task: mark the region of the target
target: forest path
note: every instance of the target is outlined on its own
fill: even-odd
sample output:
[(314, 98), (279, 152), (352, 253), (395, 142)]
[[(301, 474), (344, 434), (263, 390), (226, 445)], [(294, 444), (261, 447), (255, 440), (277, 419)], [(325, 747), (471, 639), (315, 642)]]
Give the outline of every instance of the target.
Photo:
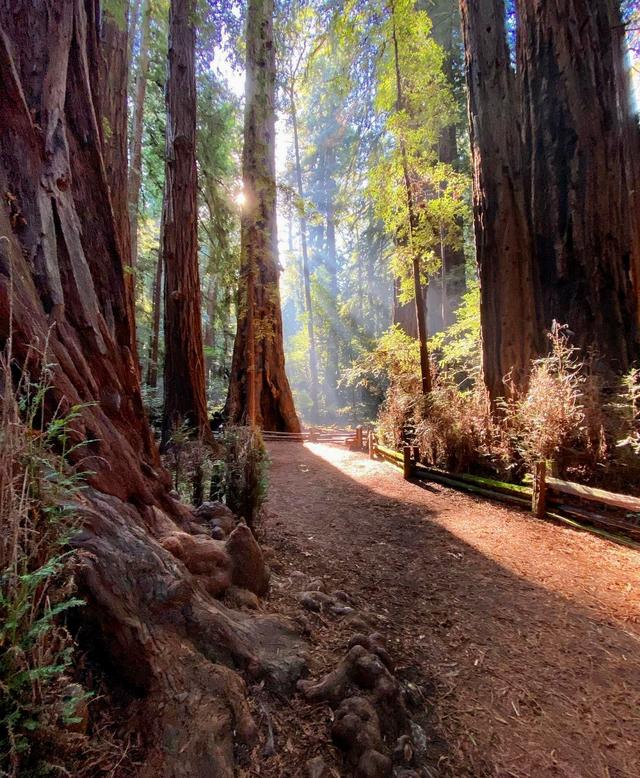
[[(347, 591), (358, 608), (373, 614), (376, 628), (383, 632), (396, 663), (428, 682), (428, 723), (433, 739), (434, 775), (598, 777), (640, 776), (640, 553), (584, 533), (537, 520), (526, 514), (434, 485), (424, 487), (404, 481), (397, 468), (333, 445), (277, 443), (271, 445), (270, 497), (263, 531), (279, 556), (271, 601), (284, 610), (300, 610), (294, 595), (304, 589), (307, 578), (322, 577), (330, 588)], [(339, 766), (328, 735), (331, 712), (324, 710), (325, 728), (318, 724), (319, 713), (296, 698), (275, 724), (284, 748), (274, 772), (262, 770), (261, 775), (303, 776), (304, 761), (317, 753)], [(354, 627), (312, 614), (312, 677), (317, 677), (343, 654)]]

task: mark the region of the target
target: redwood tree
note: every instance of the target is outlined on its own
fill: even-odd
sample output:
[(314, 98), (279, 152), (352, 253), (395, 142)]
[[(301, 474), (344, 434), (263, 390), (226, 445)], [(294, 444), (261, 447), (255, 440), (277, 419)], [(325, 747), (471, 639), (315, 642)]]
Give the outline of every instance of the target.
[(279, 275), (276, 222), (275, 143), (275, 50), (273, 36), (274, 0), (250, 0), (248, 6), (246, 36), (246, 90), (243, 165), (243, 182), (245, 201), (241, 227), (241, 280), (238, 305), (238, 322), (226, 409), (227, 416), (234, 422), (256, 423), (265, 429), (295, 432), (301, 430), (285, 369), (281, 310), (278, 281)]
[(164, 273), (164, 324), (165, 346), (164, 381), (163, 444), (167, 442), (174, 427), (186, 421), (199, 435), (207, 435), (209, 430), (206, 399), (201, 314), (201, 297), (198, 258), (196, 140), (195, 10), (196, 0), (172, 0), (170, 7), (168, 69), (166, 92), (167, 111), (165, 185), (162, 221), (162, 246)]
[(542, 334), (537, 315), (532, 242), (526, 204), (527, 194), (519, 129), (518, 96), (514, 70), (511, 65), (505, 27), (504, 0), (461, 0), (470, 132), (474, 179), (473, 194), (475, 235), (481, 294), (482, 364), (485, 384), (493, 401), (509, 391), (510, 385), (520, 390), (526, 386), (531, 359), (540, 354)]
[(12, 338), (12, 373), (23, 371), (28, 354), (32, 377), (46, 343), (51, 389), (45, 394), (45, 417), (77, 407), (78, 416), (67, 429), (73, 443), (84, 443), (70, 453), (70, 463), (87, 468), (87, 488), (76, 498), (75, 511), (83, 527), (71, 541), (78, 547), (77, 582), (85, 604), (76, 615), (86, 626), (79, 639), (89, 639), (93, 662), (108, 657), (103, 678), (130, 692), (119, 696), (121, 723), (145, 723), (136, 736), (145, 752), (135, 771), (140, 778), (155, 776), (234, 775), (233, 751), (254, 748), (257, 729), (244, 701), (245, 685), (237, 671), (243, 670), (257, 679), (278, 677), (281, 685), (302, 669), (295, 638), (279, 621), (227, 610), (205, 591), (206, 578), (194, 574), (162, 544), (179, 529), (189, 532), (193, 516), (169, 495), (170, 480), (162, 468), (142, 407), (137, 367), (130, 348), (134, 326), (126, 295), (123, 257), (106, 174), (99, 91), (100, 78), (99, 5), (95, 0), (33, 0), (0, 4), (0, 346)]
[(632, 276), (638, 261), (637, 207), (639, 133), (623, 62), (624, 35), (617, 1), (613, 0), (558, 0), (552, 3), (541, 0), (518, 0), (518, 71), (522, 87), (525, 158), (530, 166), (530, 187), (526, 197), (530, 203), (537, 271), (542, 289), (540, 302), (544, 328), (549, 328), (554, 320), (570, 325), (574, 342), (584, 348), (595, 348), (604, 361), (617, 371), (626, 370), (638, 355), (638, 295), (633, 289)]
[(139, 202), (142, 177), (142, 149), (144, 106), (149, 69), (150, 57), (151, 0), (143, 0), (140, 11), (141, 19), (140, 47), (135, 72), (135, 82), (130, 151), (130, 161), (128, 185), (128, 199), (131, 234), (131, 244), (132, 266), (137, 263), (137, 237)]

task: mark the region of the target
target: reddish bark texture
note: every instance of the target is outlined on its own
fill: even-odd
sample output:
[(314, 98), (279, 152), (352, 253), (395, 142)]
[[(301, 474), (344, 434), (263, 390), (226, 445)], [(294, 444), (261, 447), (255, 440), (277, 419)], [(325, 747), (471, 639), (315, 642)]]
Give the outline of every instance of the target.
[[(96, 102), (100, 105), (101, 115), (100, 127), (103, 136), (104, 160), (115, 220), (117, 237), (126, 272), (125, 279), (128, 307), (133, 318), (135, 306), (135, 288), (134, 277), (129, 271), (131, 264), (130, 224), (127, 206), (127, 180), (128, 176), (127, 141), (127, 85), (129, 64), (128, 59), (128, 35), (125, 20), (129, 4), (126, 0), (122, 7), (123, 18), (116, 18), (105, 10), (102, 15), (100, 34), (100, 98)], [(137, 342), (133, 330), (130, 347), (137, 364)]]
[(70, 456), (93, 472), (76, 508), (84, 526), (73, 542), (80, 548), (78, 581), (87, 604), (78, 615), (90, 624), (80, 635), (100, 647), (96, 657), (108, 657), (105, 674), (132, 692), (133, 701), (122, 720), (139, 729), (146, 752), (136, 776), (233, 776), (235, 748), (252, 742), (256, 730), (244, 700), (245, 685), (237, 670), (285, 684), (302, 669), (298, 641), (287, 626), (265, 616), (249, 616), (228, 610), (210, 596), (199, 578), (158, 541), (179, 530), (188, 532), (192, 527), (189, 511), (169, 496), (170, 484), (149, 431), (141, 401), (137, 367), (131, 351), (133, 322), (127, 300), (123, 257), (106, 174), (98, 86), (100, 82), (99, 5), (91, 0), (18, 0), (0, 5), (0, 346), (12, 337), (15, 371), (23, 370), (30, 348), (32, 369), (46, 346), (52, 381), (45, 410), (64, 413), (73, 405), (83, 406), (70, 432), (73, 442), (88, 442)]
[(162, 248), (164, 263), (164, 328), (165, 338), (163, 442), (167, 442), (175, 426), (185, 421), (200, 434), (207, 434), (209, 429), (206, 402), (201, 314), (201, 298), (198, 259), (196, 140), (195, 19), (195, 0), (172, 0), (169, 24), (169, 60), (166, 99), (167, 110), (165, 188), (163, 212)]
[(527, 195), (519, 132), (517, 92), (514, 72), (510, 64), (505, 27), (504, 0), (460, 0), (466, 55), (465, 67), (468, 90), (470, 134), (474, 179), (474, 218), (481, 293), (482, 357), (484, 381), (492, 400), (508, 392), (509, 386), (504, 379), (509, 374), (511, 384), (518, 390), (526, 387), (531, 359), (537, 357), (542, 347), (542, 329), (537, 318), (532, 243), (526, 205)]
[[(246, 200), (241, 229), (241, 270), (242, 280), (239, 296), (237, 329), (226, 409), (227, 416), (234, 422), (247, 423), (254, 421), (264, 429), (297, 432), (300, 427), (285, 369), (282, 322), (278, 281), (279, 277), (276, 218), (275, 145), (275, 50), (273, 38), (273, 0), (250, 0), (247, 14), (246, 92), (243, 163), (243, 183)], [(255, 420), (251, 410), (255, 402)]]
[(593, 347), (614, 370), (626, 370), (638, 355), (637, 297), (632, 288), (633, 267), (637, 267), (637, 189), (640, 173), (637, 166), (639, 134), (623, 65), (623, 34), (618, 2), (611, 0), (561, 0), (551, 3), (540, 0), (518, 0), (519, 29), (518, 48), (518, 71), (522, 85), (524, 140), (530, 167), (529, 193), (537, 270), (543, 292), (540, 300), (542, 323), (548, 329), (554, 319), (567, 324), (574, 333), (573, 342), (586, 349)]

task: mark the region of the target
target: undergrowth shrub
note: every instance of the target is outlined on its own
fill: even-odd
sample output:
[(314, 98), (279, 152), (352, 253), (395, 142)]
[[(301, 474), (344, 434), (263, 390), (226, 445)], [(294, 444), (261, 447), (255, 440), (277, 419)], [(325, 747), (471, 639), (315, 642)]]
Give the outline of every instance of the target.
[(190, 502), (195, 506), (199, 505), (206, 499), (216, 499), (210, 495), (210, 484), (216, 479), (219, 468), (219, 462), (220, 454), (219, 447), (204, 442), (198, 438), (188, 424), (184, 423), (174, 429), (168, 443), (163, 459), (164, 464), (171, 474), (174, 488), (184, 502)]
[(425, 398), (420, 390), (418, 357), (410, 355), (418, 343), (397, 330), (390, 331), (378, 349), (354, 366), (353, 373), (359, 380), (378, 371), (387, 379), (389, 388), (378, 415), (378, 434), (386, 444), (398, 447), (406, 442), (418, 445), (421, 457), (427, 464), (454, 472), (467, 471), (489, 472), (507, 480), (520, 480), (539, 460), (555, 460), (561, 474), (626, 490), (640, 479), (640, 369), (631, 370), (618, 389), (606, 385), (595, 358), (583, 354), (570, 344), (567, 326), (556, 325), (550, 334), (548, 354), (532, 363), (528, 391), (520, 396), (514, 391), (492, 411), (475, 362), (476, 352), (466, 345), (462, 359), (445, 337), (440, 339), (441, 356), (449, 354), (433, 372), (434, 380), (433, 391)]
[(224, 450), (224, 488), (226, 503), (235, 514), (244, 518), (248, 525), (252, 526), (259, 510), (266, 498), (268, 487), (268, 474), (269, 458), (259, 429), (241, 426), (230, 426), (225, 429), (223, 442)]
[(531, 469), (536, 462), (554, 459), (569, 447), (590, 451), (591, 441), (586, 411), (587, 390), (587, 376), (584, 362), (580, 360), (578, 350), (570, 345), (562, 329), (558, 327), (548, 335), (550, 343), (550, 354), (533, 362), (528, 390), (522, 397), (515, 396), (499, 404), (503, 414), (503, 423), (518, 453), (526, 465)]
[(421, 457), (432, 465), (454, 472), (469, 469), (482, 453), (489, 454), (492, 450), (492, 441), (493, 425), (486, 396), (483, 390), (478, 387), (465, 391), (437, 377), (431, 394), (418, 408), (415, 419), (415, 441), (419, 447)]
[(9, 345), (0, 363), (3, 393), (0, 427), (0, 769), (8, 776), (67, 773), (63, 756), (70, 741), (79, 736), (72, 731), (83, 722), (78, 714), (89, 695), (76, 683), (72, 683), (69, 672), (74, 656), (74, 642), (62, 619), (65, 612), (83, 603), (75, 594), (74, 570), (75, 554), (67, 548), (67, 541), (78, 524), (70, 503), (82, 487), (82, 479), (68, 464), (67, 457), (75, 447), (70, 441), (69, 426), (80, 413), (80, 407), (75, 407), (45, 423), (43, 410), (49, 386), (46, 361), (36, 380), (32, 382), (27, 369), (23, 373), (16, 391), (11, 383), (11, 355)]

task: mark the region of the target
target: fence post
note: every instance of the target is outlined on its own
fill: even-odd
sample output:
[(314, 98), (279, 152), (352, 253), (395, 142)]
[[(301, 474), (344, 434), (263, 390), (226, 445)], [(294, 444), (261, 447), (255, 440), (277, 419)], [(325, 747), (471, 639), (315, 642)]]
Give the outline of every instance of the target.
[(311, 442), (315, 442), (316, 440), (316, 429), (312, 426), (309, 431), (309, 441)]
[(403, 445), (403, 476), (405, 480), (410, 480), (412, 473), (413, 468), (411, 455), (412, 453), (412, 448), (408, 445)]
[(372, 429), (368, 429), (368, 451), (369, 459), (374, 459), (375, 448), (374, 433)]
[(539, 518), (544, 518), (546, 511), (546, 494), (547, 490), (546, 479), (546, 468), (547, 466), (545, 461), (536, 463), (534, 473), (532, 497), (532, 512)]
[(355, 436), (354, 445), (355, 449), (359, 451), (362, 450), (363, 444), (363, 430), (361, 425), (358, 425), (355, 430)]

